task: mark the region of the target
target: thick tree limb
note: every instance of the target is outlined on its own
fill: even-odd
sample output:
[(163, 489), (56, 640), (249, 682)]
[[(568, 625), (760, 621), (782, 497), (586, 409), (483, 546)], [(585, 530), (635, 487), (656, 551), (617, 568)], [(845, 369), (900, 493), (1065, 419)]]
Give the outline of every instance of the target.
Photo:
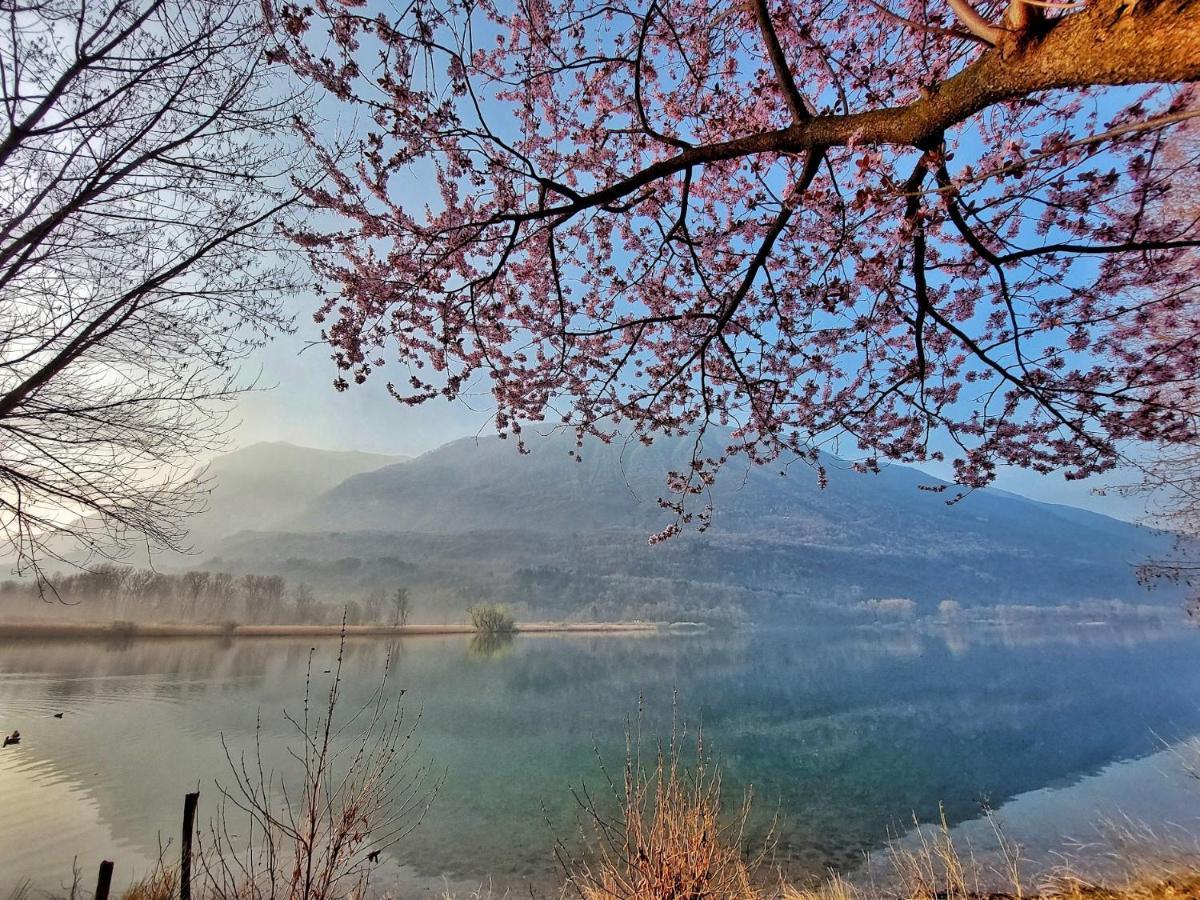
[(527, 221), (572, 214), (611, 203), (652, 183), (698, 165), (765, 153), (801, 153), (835, 146), (896, 145), (922, 148), (945, 132), (992, 105), (1050, 89), (1198, 81), (1200, 77), (1200, 0), (1131, 3), (1126, 0), (1101, 0), (1084, 11), (1043, 23), (1044, 34), (1010, 38), (984, 53), (974, 63), (911, 104), (845, 115), (822, 115), (798, 120), (786, 128), (690, 148), (592, 193), (574, 198), (568, 203), (506, 216), (504, 221)]

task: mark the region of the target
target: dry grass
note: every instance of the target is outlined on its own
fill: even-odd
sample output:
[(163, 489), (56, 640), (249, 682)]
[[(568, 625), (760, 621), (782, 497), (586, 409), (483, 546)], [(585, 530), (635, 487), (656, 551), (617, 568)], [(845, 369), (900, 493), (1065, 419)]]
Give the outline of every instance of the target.
[(160, 865), (155, 871), (127, 889), (121, 895), (121, 900), (174, 900), (178, 895), (178, 870)]
[(702, 733), (696, 734), (694, 764), (688, 767), (682, 758), (683, 737), (675, 721), (668, 744), (658, 743), (650, 766), (643, 763), (640, 718), (637, 731), (628, 730), (623, 776), (618, 784), (600, 763), (614, 801), (615, 811), (595, 801), (585, 789), (575, 794), (583, 812), (580, 825), (587, 851), (581, 856), (570, 855), (560, 841), (556, 849), (566, 872), (565, 891), (578, 894), (584, 900), (726, 900), (758, 896), (754, 884), (766, 854), (750, 857), (743, 852), (743, 836), (750, 805), (749, 794), (731, 817), (723, 816), (720, 770), (707, 758)]
[[(1020, 849), (1006, 834), (989, 812), (988, 819), (992, 826), (1000, 861), (998, 865), (986, 867), (978, 863), (969, 847), (965, 851), (956, 845), (943, 809), (939, 808), (939, 818), (935, 827), (924, 827), (914, 819), (915, 846), (907, 847), (891, 846), (888, 856), (894, 871), (894, 881), (906, 896), (919, 900), (964, 900), (977, 897), (998, 896), (1022, 900), (1029, 895), (1023, 884)], [(984, 886), (997, 884), (1005, 885), (999, 893), (990, 893)]]
[[(823, 884), (803, 887), (771, 879), (767, 851), (746, 855), (743, 838), (750, 807), (749, 796), (728, 818), (722, 812), (720, 771), (707, 757), (701, 735), (696, 737), (694, 764), (685, 766), (675, 726), (666, 748), (659, 744), (651, 767), (641, 765), (640, 718), (638, 732), (628, 738), (624, 774), (620, 785), (604, 773), (615, 799), (615, 813), (602, 808), (586, 791), (576, 795), (581, 807), (585, 852), (580, 858), (567, 854), (560, 840), (557, 849), (567, 875), (562, 896), (576, 895), (583, 900), (1186, 900), (1200, 900), (1200, 859), (1183, 855), (1164, 867), (1139, 860), (1129, 833), (1122, 859), (1129, 876), (1107, 884), (1093, 883), (1067, 865), (1046, 874), (1037, 886), (1029, 884), (1019, 847), (989, 814), (994, 838), (986, 864), (979, 861), (971, 847), (958, 846), (944, 814), (931, 826), (917, 823), (904, 844), (889, 846), (883, 872), (871, 869), (853, 880), (833, 871)], [(1159, 843), (1148, 831), (1139, 837)]]
[[(892, 844), (886, 855), (886, 872), (881, 880), (885, 887), (880, 888), (874, 880), (875, 872), (865, 887), (833, 872), (827, 882), (814, 888), (805, 889), (784, 885), (779, 892), (781, 900), (891, 900), (898, 898), (913, 900), (1031, 900), (1042, 895), (1027, 893), (1022, 882), (1019, 850), (992, 819), (1001, 861), (998, 867), (986, 868), (978, 863), (972, 851), (957, 846), (944, 812), (940, 809), (938, 822), (932, 827), (924, 826), (914, 820), (913, 843), (907, 846)], [(988, 887), (999, 884), (1004, 888)]]
[(1119, 883), (1097, 884), (1067, 866), (1047, 874), (1043, 882), (1032, 888), (1023, 879), (1019, 848), (992, 819), (1000, 863), (986, 866), (978, 862), (970, 849), (956, 846), (944, 815), (933, 828), (917, 826), (914, 845), (902, 847), (892, 846), (887, 855), (890, 872), (879, 884), (872, 878), (865, 884), (857, 884), (834, 872), (824, 884), (806, 889), (783, 885), (777, 893), (779, 900), (1200, 900), (1200, 862), (1182, 863), (1176, 871), (1161, 871), (1147, 867), (1138, 872), (1139, 864), (1134, 858), (1125, 860), (1133, 873)]
[(1064, 885), (1045, 895), (1053, 900), (1195, 900), (1200, 897), (1200, 874), (1184, 874), (1176, 877), (1158, 878), (1118, 888), (1110, 888), (1092, 885), (1081, 882)]
[(804, 889), (785, 884), (781, 887), (780, 894), (781, 900), (862, 900), (863, 893), (838, 873), (833, 873), (827, 882), (815, 888), (809, 889)]

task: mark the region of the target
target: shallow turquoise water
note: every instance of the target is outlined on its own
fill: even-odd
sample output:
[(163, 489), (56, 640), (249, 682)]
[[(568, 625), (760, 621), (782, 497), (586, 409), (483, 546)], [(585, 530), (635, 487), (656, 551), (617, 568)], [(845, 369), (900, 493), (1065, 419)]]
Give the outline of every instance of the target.
[[(1137, 777), (1119, 766), (1200, 731), (1200, 636), (1182, 627), (1176, 636), (1136, 637), (1103, 627), (1016, 640), (992, 633), (941, 635), (895, 632), (753, 631), (730, 635), (530, 636), (485, 649), (465, 637), (419, 637), (395, 643), (391, 690), (405, 689), (408, 709), (421, 712), (421, 756), (446, 773), (445, 782), (420, 828), (390, 852), (389, 866), (413, 889), (491, 882), (499, 888), (544, 888), (557, 877), (552, 841), (572, 834), (575, 804), (571, 788), (602, 786), (597, 756), (619, 771), (626, 723), (645, 699), (644, 730), (669, 730), (673, 690), (689, 729), (702, 720), (707, 743), (720, 758), (731, 798), (752, 784), (756, 809), (751, 838), (757, 841), (776, 820), (779, 861), (795, 873), (851, 868), (917, 817), (936, 818), (940, 802), (952, 825), (977, 819), (983, 806), (1032, 810), (1022, 839), (1048, 847), (1056, 838), (1053, 796), (1071, 797), (1070, 817), (1104, 794), (1105, 773), (1119, 771), (1124, 795), (1178, 819), (1168, 791), (1139, 791)], [(75, 856), (89, 879), (99, 858), (116, 859), (119, 882), (145, 869), (158, 854), (159, 835), (176, 835), (183, 793), (200, 786), (202, 821), (216, 803), (215, 779), (229, 782), (221, 736), (235, 752), (251, 748), (260, 716), (268, 758), (283, 767), (289, 731), (280, 711), (300, 708), (311, 640), (187, 640), (104, 642), (14, 641), (0, 644), (0, 731), (21, 730), (23, 742), (0, 753), (0, 889), (28, 878), (39, 888), (55, 889), (68, 880)], [(345, 709), (362, 702), (376, 685), (390, 644), (362, 639), (347, 645)], [(319, 681), (337, 654), (337, 641), (318, 641), (314, 666)]]

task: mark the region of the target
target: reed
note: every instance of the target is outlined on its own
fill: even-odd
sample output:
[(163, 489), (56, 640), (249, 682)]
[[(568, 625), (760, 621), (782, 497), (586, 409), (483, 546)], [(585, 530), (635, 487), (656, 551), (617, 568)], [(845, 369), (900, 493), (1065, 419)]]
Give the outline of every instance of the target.
[[(613, 778), (600, 760), (611, 800), (602, 803), (583, 787), (575, 793), (582, 813), (579, 825), (585, 851), (572, 853), (561, 840), (555, 848), (566, 875), (565, 890), (588, 900), (667, 900), (728, 900), (758, 896), (756, 881), (768, 853), (746, 854), (744, 833), (752, 801), (749, 791), (728, 815), (723, 808), (721, 771), (708, 754), (701, 729), (690, 742), (675, 715), (668, 741), (657, 741), (648, 761), (643, 754), (642, 717), (639, 712), (636, 728), (627, 728), (625, 757), (621, 779)], [(690, 746), (694, 751), (687, 760), (684, 748)]]

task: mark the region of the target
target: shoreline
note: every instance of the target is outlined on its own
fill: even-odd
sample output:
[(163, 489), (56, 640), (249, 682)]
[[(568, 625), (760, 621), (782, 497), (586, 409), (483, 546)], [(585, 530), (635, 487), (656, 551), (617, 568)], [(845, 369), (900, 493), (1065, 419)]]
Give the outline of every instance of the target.
[[(347, 637), (392, 637), (474, 635), (481, 633), (468, 624), (454, 625), (305, 625), (167, 623), (88, 622), (70, 623), (46, 622), (0, 622), (0, 639), (41, 638), (105, 638), (248, 637), (260, 638), (265, 637), (337, 637), (344, 632)], [(658, 632), (664, 628), (659, 623), (643, 622), (592, 622), (576, 623), (554, 622), (533, 622), (515, 625), (512, 634), (637, 634)]]

